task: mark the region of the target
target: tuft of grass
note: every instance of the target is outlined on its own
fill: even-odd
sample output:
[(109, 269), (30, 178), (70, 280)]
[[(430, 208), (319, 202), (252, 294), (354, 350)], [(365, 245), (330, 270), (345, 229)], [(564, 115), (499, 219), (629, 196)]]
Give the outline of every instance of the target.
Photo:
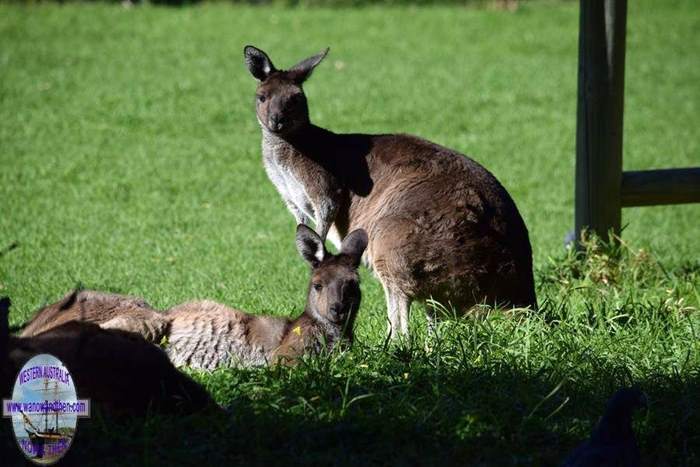
[[(386, 313), (381, 286), (363, 269), (363, 300), (353, 349), (303, 361), (297, 368), (222, 369), (212, 373), (192, 373), (228, 411), (181, 417), (150, 416), (140, 420), (112, 420), (99, 413), (81, 423), (67, 462), (75, 464), (392, 465), (557, 465), (569, 449), (586, 436), (602, 412), (607, 397), (622, 385), (637, 384), (649, 395), (650, 409), (635, 421), (646, 465), (698, 465), (700, 388), (698, 220), (700, 205), (625, 210), (623, 243), (611, 244), (584, 237), (585, 253), (562, 248), (573, 218), (573, 170), (578, 12), (573, 2), (522, 2), (516, 12), (450, 7), (286, 8), (213, 5), (176, 9), (95, 4), (0, 5), (0, 294), (13, 297), (12, 324), (19, 325), (39, 307), (58, 298), (75, 285), (141, 296), (162, 309), (195, 298), (209, 298), (253, 312), (293, 316), (301, 312), (309, 273), (294, 249), (294, 224), (260, 164), (260, 137), (253, 111), (254, 82), (242, 65), (241, 46), (251, 42), (268, 51), (281, 68), (330, 44), (332, 53), (306, 86), (314, 122), (340, 132), (410, 132), (467, 153), (490, 169), (512, 193), (527, 223), (534, 249), (539, 312), (513, 312), (487, 309), (473, 318), (442, 320), (429, 338), (421, 305), (413, 308), (411, 342), (397, 347), (386, 342)], [(646, 0), (629, 4), (624, 166), (631, 169), (692, 165), (700, 147), (698, 40), (700, 11), (694, 1), (658, 2)], [(0, 459), (20, 462), (7, 423), (0, 423)]]

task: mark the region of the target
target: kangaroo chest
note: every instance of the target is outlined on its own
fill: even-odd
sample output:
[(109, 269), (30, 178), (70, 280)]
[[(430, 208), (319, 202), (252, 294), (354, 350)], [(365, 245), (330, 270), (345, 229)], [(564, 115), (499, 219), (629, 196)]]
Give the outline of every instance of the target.
[[(301, 215), (316, 222), (316, 216), (303, 171), (298, 166), (301, 158), (291, 149), (280, 143), (272, 142), (264, 138), (262, 148), (264, 167), (269, 178), (288, 206), (293, 212), (299, 223), (304, 220)], [(293, 160), (296, 154), (297, 160)]]

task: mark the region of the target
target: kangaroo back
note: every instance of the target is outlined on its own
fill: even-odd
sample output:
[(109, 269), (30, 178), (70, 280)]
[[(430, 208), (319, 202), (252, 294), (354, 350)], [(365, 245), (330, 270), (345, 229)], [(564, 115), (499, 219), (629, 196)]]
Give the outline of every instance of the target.
[(143, 299), (121, 295), (87, 290), (74, 290), (57, 302), (40, 309), (22, 331), (20, 335), (24, 337), (32, 336), (71, 321), (81, 321), (102, 324), (122, 315), (127, 314), (137, 316), (145, 321), (155, 316), (157, 319), (157, 314)]
[[(0, 332), (0, 343), (5, 338), (5, 352), (0, 357), (0, 389), (5, 395), (11, 392), (12, 379), (28, 359), (38, 354), (47, 353), (55, 356), (64, 363), (71, 373), (80, 397), (91, 399), (92, 406), (98, 410), (106, 410), (116, 414), (123, 413), (145, 415), (147, 411), (172, 412), (189, 412), (199, 410), (214, 404), (207, 392), (199, 385), (176, 369), (161, 350), (143, 339), (140, 335), (118, 330), (106, 330), (93, 323), (70, 321), (29, 337), (10, 337)], [(0, 331), (7, 322), (6, 313), (0, 309)]]
[(177, 306), (168, 312), (170, 326), (167, 340), (164, 344), (168, 355), (175, 366), (185, 366), (210, 370), (226, 365), (239, 366), (259, 366), (268, 364), (270, 352), (278, 345), (288, 320), (280, 317), (270, 317), (251, 315), (212, 301), (200, 301)]

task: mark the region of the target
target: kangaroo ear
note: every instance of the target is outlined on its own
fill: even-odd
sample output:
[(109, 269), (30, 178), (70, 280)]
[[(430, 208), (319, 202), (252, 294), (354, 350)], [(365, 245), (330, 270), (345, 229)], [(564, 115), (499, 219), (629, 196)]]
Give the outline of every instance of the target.
[(246, 65), (251, 74), (260, 81), (264, 81), (272, 72), (276, 71), (276, 69), (265, 52), (251, 45), (244, 46), (244, 56)]
[(318, 267), (326, 255), (326, 251), (323, 240), (321, 238), (315, 231), (303, 224), (297, 225), (296, 242), (297, 248), (302, 257), (314, 268)]
[(328, 47), (321, 52), (298, 63), (288, 71), (296, 82), (302, 83), (310, 77), (313, 70), (325, 57), (329, 51)]
[(344, 238), (341, 245), (340, 253), (349, 256), (353, 261), (355, 267), (359, 266), (362, 256), (368, 244), (368, 236), (365, 230), (361, 229), (356, 229)]

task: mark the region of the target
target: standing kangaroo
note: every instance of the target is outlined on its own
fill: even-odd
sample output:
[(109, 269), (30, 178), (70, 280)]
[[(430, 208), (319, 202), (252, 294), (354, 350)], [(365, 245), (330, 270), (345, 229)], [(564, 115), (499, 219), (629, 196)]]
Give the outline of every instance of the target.
[(307, 100), (301, 86), (327, 53), (328, 49), (299, 63), (288, 70), (277, 70), (265, 52), (252, 46), (245, 46), (244, 55), (249, 72), (259, 81), (256, 93), (256, 112), (262, 131), (262, 151), (265, 170), (299, 224), (313, 220), (322, 239), (329, 235), (335, 245), (352, 229), (363, 228), (370, 237), (365, 259), (383, 285), (387, 303), (390, 334), (407, 336), (411, 301), (433, 299), (465, 311), (480, 303), (519, 307), (536, 306), (532, 266), (532, 254), (527, 229), (512, 199), (496, 178), (483, 167), (466, 156), (417, 137), (406, 135), (337, 134), (310, 123)]
[(20, 334), (28, 338), (69, 322), (78, 321), (97, 323), (104, 329), (112, 329), (137, 334), (152, 343), (165, 345), (166, 352), (174, 365), (212, 370), (225, 364), (252, 366), (273, 363), (292, 363), (303, 354), (320, 352), (325, 346), (328, 350), (343, 342), (352, 343), (354, 323), (361, 299), (357, 269), (368, 241), (366, 233), (362, 230), (353, 231), (343, 240), (338, 256), (328, 253), (320, 236), (305, 225), (298, 225), (296, 241), (299, 252), (312, 268), (305, 311), (294, 320), (283, 317), (252, 315), (212, 301), (191, 302), (177, 306), (165, 312), (156, 311), (141, 299), (92, 291), (78, 291), (68, 295), (63, 300), (41, 309)]

